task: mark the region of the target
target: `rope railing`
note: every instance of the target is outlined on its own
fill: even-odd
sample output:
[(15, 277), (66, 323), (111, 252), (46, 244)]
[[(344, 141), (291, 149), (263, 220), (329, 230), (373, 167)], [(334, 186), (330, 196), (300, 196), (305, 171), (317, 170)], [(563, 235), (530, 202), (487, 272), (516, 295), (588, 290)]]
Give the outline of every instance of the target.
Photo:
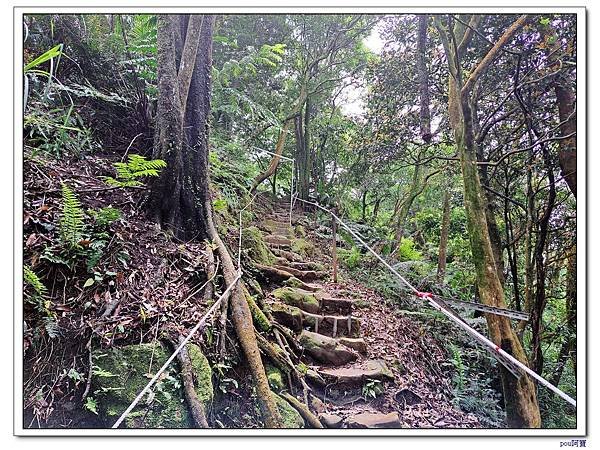
[(442, 313), (479, 343), (487, 349), (511, 372), (519, 378), (518, 370), (524, 371), (538, 382), (555, 393), (576, 408), (576, 401), (567, 394), (542, 377), (520, 361), (474, 329), (470, 326), (461, 318), (452, 312), (450, 308), (445, 305), (443, 301), (435, 301), (434, 294), (427, 292), (421, 292), (408, 281), (381, 256), (374, 250), (353, 230), (333, 212), (317, 203), (297, 197), (294, 199), (314, 206), (329, 214), (361, 244), (372, 254), (390, 271), (399, 279), (419, 298), (423, 300), (427, 300), (432, 307)]

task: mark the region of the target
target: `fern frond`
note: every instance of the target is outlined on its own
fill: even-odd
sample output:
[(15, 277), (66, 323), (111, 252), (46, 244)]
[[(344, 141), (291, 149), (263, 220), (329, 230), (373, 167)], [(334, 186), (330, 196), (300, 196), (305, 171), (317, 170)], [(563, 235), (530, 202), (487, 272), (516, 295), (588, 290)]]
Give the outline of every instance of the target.
[(124, 187), (140, 186), (143, 184), (135, 179), (152, 176), (155, 177), (159, 176), (160, 169), (167, 167), (166, 161), (160, 159), (152, 160), (147, 160), (145, 156), (134, 154), (129, 154), (127, 163), (119, 162), (113, 164), (117, 173), (116, 178), (110, 177), (103, 177), (104, 181), (111, 186)]
[(37, 296), (44, 296), (48, 290), (37, 275), (29, 266), (25, 265), (23, 268), (24, 281), (27, 285), (31, 286)]
[(62, 183), (62, 212), (60, 220), (60, 234), (62, 241), (70, 247), (76, 247), (82, 238), (82, 234), (84, 230), (84, 212), (79, 201), (73, 191), (66, 184)]

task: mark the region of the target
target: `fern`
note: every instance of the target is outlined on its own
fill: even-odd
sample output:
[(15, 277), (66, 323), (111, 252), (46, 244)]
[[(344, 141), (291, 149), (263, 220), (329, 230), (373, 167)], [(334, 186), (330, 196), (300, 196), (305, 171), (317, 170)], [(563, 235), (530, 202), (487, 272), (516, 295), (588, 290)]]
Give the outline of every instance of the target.
[(62, 242), (71, 248), (77, 247), (82, 238), (82, 234), (84, 230), (84, 212), (79, 201), (73, 191), (64, 183), (62, 185), (62, 214), (60, 220), (60, 234)]
[(152, 160), (148, 160), (143, 156), (135, 154), (129, 154), (127, 163), (121, 162), (114, 163), (116, 174), (116, 178), (110, 177), (102, 177), (108, 185), (116, 187), (130, 187), (141, 186), (142, 182), (138, 179), (151, 176), (155, 177), (159, 175), (161, 169), (167, 166), (165, 161), (160, 159)]
[(25, 265), (23, 269), (24, 273), (24, 280), (25, 284), (31, 287), (34, 292), (33, 297), (42, 297), (47, 293), (47, 289), (41, 281), (37, 275), (29, 266)]

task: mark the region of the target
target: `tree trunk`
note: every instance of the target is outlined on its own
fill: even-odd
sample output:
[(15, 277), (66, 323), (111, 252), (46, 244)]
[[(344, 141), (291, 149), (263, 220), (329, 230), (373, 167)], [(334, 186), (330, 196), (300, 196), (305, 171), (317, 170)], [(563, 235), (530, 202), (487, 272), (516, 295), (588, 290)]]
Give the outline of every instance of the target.
[[(203, 207), (209, 197), (208, 186), (208, 117), (210, 109), (210, 71), (211, 65), (213, 16), (206, 16), (205, 21), (193, 20), (189, 22), (185, 15), (160, 15), (158, 19), (157, 52), (158, 101), (155, 132), (154, 157), (166, 160), (167, 166), (152, 184), (148, 207), (151, 218), (183, 240), (202, 239), (206, 238), (206, 212)], [(178, 64), (178, 60), (188, 60), (187, 66)], [(184, 68), (184, 72), (178, 72), (177, 66)], [(184, 97), (187, 104), (181, 103)], [(192, 39), (200, 42), (191, 43)]]
[(559, 119), (562, 124), (560, 128), (562, 136), (571, 136), (558, 142), (561, 149), (558, 154), (562, 175), (566, 181), (570, 189), (576, 198), (577, 180), (577, 140), (576, 135), (577, 127), (574, 94), (564, 78), (560, 77), (554, 82), (554, 87), (559, 115)]
[(543, 214), (538, 223), (538, 237), (534, 253), (534, 257), (536, 272), (536, 287), (535, 302), (531, 312), (532, 346), (532, 367), (538, 374), (542, 374), (543, 366), (542, 338), (543, 326), (543, 314), (546, 304), (546, 272), (547, 268), (545, 262), (546, 244), (548, 236), (548, 230), (556, 196), (556, 189), (553, 169), (548, 149), (545, 144), (542, 144), (542, 153), (547, 172), (549, 190), (547, 204)]
[(429, 16), (425, 15), (419, 15), (418, 26), (417, 49), (417, 59), (416, 63), (419, 83), (420, 101), (420, 130), (421, 136), (424, 142), (429, 143), (432, 137), (431, 130), (430, 100), (429, 89), (429, 81), (426, 60), (427, 29)]
[[(467, 81), (463, 85), (460, 55), (455, 50), (463, 45), (450, 44), (450, 39), (454, 37), (460, 43), (463, 38), (447, 31), (440, 18), (436, 16), (436, 23), (445, 52), (449, 67), (449, 120), (454, 133), (456, 149), (459, 156), (463, 179), (463, 193), (468, 230), (478, 289), (482, 303), (491, 306), (506, 308), (503, 288), (498, 275), (495, 258), (489, 233), (486, 212), (485, 198), (477, 166), (477, 150), (473, 130), (473, 120), (470, 102), (471, 91), (478, 78), (486, 69), (505, 43), (509, 40), (525, 21), (525, 16), (521, 16), (514, 24), (510, 26), (472, 72)], [(529, 377), (524, 375), (516, 379), (504, 366), (500, 366), (508, 426), (518, 428), (540, 427), (541, 421), (536, 395), (535, 386)], [(521, 344), (513, 330), (509, 318), (486, 313), (491, 340), (520, 361), (526, 364), (527, 360)]]
[(447, 188), (444, 197), (443, 214), (440, 235), (440, 240), (438, 258), (437, 279), (439, 283), (443, 283), (444, 281), (446, 270), (447, 246), (449, 233), (450, 217), (450, 192)]
[(310, 125), (311, 111), (312, 111), (310, 99), (307, 98), (303, 116), (298, 117), (297, 122), (297, 130), (296, 134), (297, 140), (297, 150), (301, 153), (297, 154), (296, 160), (298, 167), (298, 184), (299, 198), (307, 200), (309, 199), (310, 189), (311, 167), (310, 142)]
[(291, 120), (286, 120), (282, 129), (279, 135), (275, 150), (275, 154), (272, 159), (266, 171), (260, 174), (254, 179), (250, 192), (253, 193), (262, 182), (269, 177), (274, 174), (278, 166), (281, 156), (283, 152), (285, 141), (288, 129), (290, 125)]
[[(210, 77), (214, 16), (205, 16), (203, 21), (183, 15), (161, 15), (158, 19), (158, 53), (159, 107), (156, 128), (156, 155), (166, 160), (168, 165), (152, 188), (150, 203), (152, 213), (162, 224), (170, 227), (178, 237), (185, 239), (209, 239), (217, 243), (217, 250), (222, 261), (224, 278), (227, 285), (232, 285), (238, 272), (225, 245), (220, 238), (214, 226), (208, 176), (208, 133), (210, 106)], [(250, 311), (243, 294), (243, 286), (241, 279), (231, 293), (231, 310), (234, 326), (256, 384), (258, 400), (266, 426), (270, 428), (280, 427), (282, 423), (274, 398), (270, 390), (258, 347)], [(187, 67), (179, 78), (176, 67)], [(196, 38), (200, 40), (197, 45), (185, 41)], [(201, 22), (200, 33), (191, 30)], [(181, 102), (186, 90), (188, 91), (185, 106)], [(187, 64), (194, 65), (191, 73)], [(195, 49), (196, 54), (189, 54)]]

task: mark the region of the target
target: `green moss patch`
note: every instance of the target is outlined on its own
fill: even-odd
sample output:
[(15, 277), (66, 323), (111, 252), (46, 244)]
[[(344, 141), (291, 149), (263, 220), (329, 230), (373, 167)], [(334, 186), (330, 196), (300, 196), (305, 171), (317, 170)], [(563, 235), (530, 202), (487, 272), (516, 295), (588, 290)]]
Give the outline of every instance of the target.
[(273, 394), (279, 411), (282, 418), (284, 428), (304, 428), (304, 421), (298, 412), (284, 399), (277, 394)]
[(198, 346), (194, 344), (188, 344), (187, 348), (195, 378), (195, 390), (198, 397), (205, 407), (206, 408), (212, 403), (213, 397), (212, 370), (206, 357)]
[(284, 389), (284, 385), (282, 372), (277, 368), (268, 364), (265, 369), (266, 371), (268, 381), (271, 388), (273, 391), (278, 392)]
[(307, 312), (315, 313), (319, 311), (320, 305), (318, 299), (310, 292), (296, 288), (286, 287), (282, 287), (273, 291), (273, 295), (284, 303), (289, 305), (298, 307)]
[(313, 243), (301, 238), (297, 238), (292, 240), (291, 250), (296, 253), (304, 257), (309, 257), (314, 255), (315, 251), (315, 247)]
[(262, 232), (257, 227), (253, 226), (243, 230), (242, 235), (242, 247), (248, 254), (251, 259), (256, 262), (265, 265), (271, 265), (274, 261), (275, 257), (266, 245)]
[[(98, 414), (107, 427), (111, 426), (147, 384), (151, 375), (147, 372), (152, 359), (152, 374), (165, 363), (169, 355), (168, 350), (159, 343), (134, 345), (106, 350), (95, 350), (92, 355), (93, 366), (92, 388), (91, 392), (97, 403)], [(173, 363), (154, 386), (149, 398), (147, 394), (126, 419), (122, 426), (128, 428), (184, 428), (192, 426), (192, 421), (189, 415), (181, 387), (182, 383), (177, 373), (177, 367)]]

